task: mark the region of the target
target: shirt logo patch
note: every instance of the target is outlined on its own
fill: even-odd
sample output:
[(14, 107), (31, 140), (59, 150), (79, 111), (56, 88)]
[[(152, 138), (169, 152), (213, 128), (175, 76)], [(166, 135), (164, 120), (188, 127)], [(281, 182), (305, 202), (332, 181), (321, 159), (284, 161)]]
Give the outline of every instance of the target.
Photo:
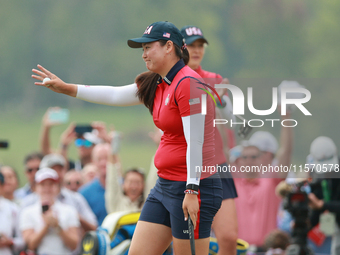
[(199, 104), (200, 102), (200, 98), (196, 98), (192, 99), (189, 99), (189, 105)]
[(167, 105), (169, 103), (170, 97), (169, 99), (170, 95), (169, 93), (165, 101), (165, 105)]

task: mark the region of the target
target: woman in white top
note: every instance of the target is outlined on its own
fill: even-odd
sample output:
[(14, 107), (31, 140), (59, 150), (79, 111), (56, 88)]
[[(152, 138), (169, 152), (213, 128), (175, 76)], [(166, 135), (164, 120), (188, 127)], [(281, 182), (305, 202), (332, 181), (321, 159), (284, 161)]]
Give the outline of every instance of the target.
[(58, 186), (59, 178), (57, 173), (53, 169), (47, 168), (43, 168), (38, 171), (35, 176), (36, 186), (36, 191), (40, 198), (40, 200), (36, 203), (23, 209), (20, 216), (20, 229), (29, 249), (34, 250), (39, 254), (49, 255), (58, 254), (71, 254), (72, 250), (76, 249), (79, 241), (78, 228), (80, 225), (78, 215), (75, 209), (70, 206), (57, 201), (56, 197), (58, 193)]
[[(0, 195), (0, 254), (3, 255), (11, 255), (15, 252), (17, 252), (24, 248), (25, 244), (22, 238), (18, 228), (18, 212), (19, 210), (17, 205), (9, 200), (5, 198)], [(1, 195), (3, 191), (4, 181), (4, 176), (0, 171), (0, 193)]]

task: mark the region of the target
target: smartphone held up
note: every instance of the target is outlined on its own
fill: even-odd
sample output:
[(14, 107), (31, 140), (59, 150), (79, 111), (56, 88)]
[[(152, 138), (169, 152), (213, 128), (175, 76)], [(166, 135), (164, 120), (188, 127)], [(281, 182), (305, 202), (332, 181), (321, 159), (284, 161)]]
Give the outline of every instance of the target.
[(70, 113), (68, 109), (50, 109), (48, 113), (48, 118), (50, 123), (56, 123), (63, 124), (68, 122), (69, 121), (69, 117)]

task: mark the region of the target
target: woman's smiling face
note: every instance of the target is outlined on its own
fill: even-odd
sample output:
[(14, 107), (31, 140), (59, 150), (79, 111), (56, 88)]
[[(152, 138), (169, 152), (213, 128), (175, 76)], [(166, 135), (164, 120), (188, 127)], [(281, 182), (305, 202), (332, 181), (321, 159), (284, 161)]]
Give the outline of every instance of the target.
[(195, 41), (191, 44), (186, 46), (189, 52), (190, 59), (188, 65), (194, 70), (198, 68), (199, 66), (200, 65), (205, 53), (205, 46), (204, 48), (205, 41), (200, 39)]
[(166, 47), (161, 45), (159, 41), (155, 41), (155, 42), (148, 43), (144, 43), (143, 46), (143, 53), (142, 57), (146, 64), (147, 69), (153, 72), (160, 74), (165, 65), (165, 61), (164, 60), (166, 53)]

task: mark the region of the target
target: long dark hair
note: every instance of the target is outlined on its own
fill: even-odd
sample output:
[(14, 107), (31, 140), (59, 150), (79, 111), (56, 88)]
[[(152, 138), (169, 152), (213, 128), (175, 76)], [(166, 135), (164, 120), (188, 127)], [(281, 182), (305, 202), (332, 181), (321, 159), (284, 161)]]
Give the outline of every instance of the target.
[[(152, 114), (153, 112), (153, 106), (155, 94), (157, 87), (157, 82), (160, 77), (160, 75), (150, 71), (149, 71), (139, 74), (135, 79), (135, 83), (138, 84), (138, 90), (136, 95), (138, 96), (139, 100), (143, 102), (146, 107), (148, 108), (150, 113)], [(185, 65), (187, 65), (189, 61), (189, 53), (186, 47), (182, 47), (182, 48), (176, 44), (173, 44), (175, 48), (175, 52), (176, 56), (177, 56), (184, 61)], [(159, 40), (161, 46), (165, 45), (167, 41), (165, 40)]]

